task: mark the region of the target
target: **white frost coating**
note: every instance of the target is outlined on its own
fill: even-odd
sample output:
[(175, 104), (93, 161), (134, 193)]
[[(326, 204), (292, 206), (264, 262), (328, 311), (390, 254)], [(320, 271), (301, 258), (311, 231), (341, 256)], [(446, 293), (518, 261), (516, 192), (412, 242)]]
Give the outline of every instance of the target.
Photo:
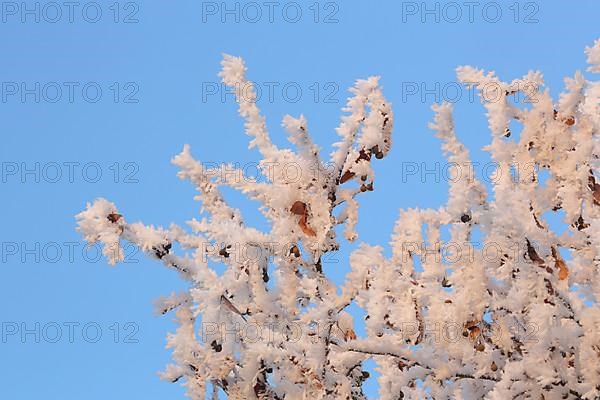
[(586, 47), (587, 61), (590, 66), (588, 67), (588, 71), (596, 73), (600, 73), (600, 39), (597, 39), (592, 47)]
[[(366, 80), (358, 80), (355, 85), (350, 91), (354, 96), (349, 98), (344, 111), (351, 113), (342, 117), (342, 121), (336, 130), (342, 140), (333, 145), (338, 148), (332, 155), (332, 166), (340, 173), (352, 170), (352, 164), (356, 161), (356, 157), (348, 157), (354, 153), (365, 152), (378, 158), (384, 157), (389, 151), (391, 147), (391, 133), (393, 125), (393, 117), (390, 105), (383, 96), (379, 84), (379, 77), (372, 77)], [(353, 149), (355, 142), (358, 146)]]
[[(168, 229), (127, 222), (112, 203), (100, 198), (77, 215), (78, 229), (88, 243), (100, 242), (111, 265), (123, 259), (120, 240), (131, 242), (190, 282), (190, 290), (161, 299), (156, 306), (157, 314), (175, 313), (179, 328), (166, 339), (174, 357), (161, 378), (184, 384), (190, 398), (221, 398), (224, 392), (231, 399), (366, 399), (363, 389), (368, 374), (364, 363), (369, 358), (376, 363), (380, 399), (600, 399), (600, 269), (599, 82), (589, 82), (581, 72), (566, 80), (566, 91), (553, 101), (538, 71), (506, 84), (492, 74), (466, 66), (458, 69), (459, 80), (480, 91), (493, 137), (486, 149), (499, 170), (487, 188), (475, 175), (469, 152), (457, 137), (450, 104), (434, 105), (432, 127), (452, 167), (448, 203), (436, 210), (416, 208), (401, 211), (390, 242), (391, 257), (386, 257), (384, 247), (361, 244), (349, 257), (350, 270), (341, 289), (327, 278), (331, 256), (344, 242), (336, 236), (336, 227), (343, 224), (345, 240), (355, 240), (360, 196), (375, 189), (374, 161), (389, 154), (393, 119), (390, 104), (383, 98), (378, 77), (356, 81), (337, 132), (341, 138), (328, 163), (321, 160), (318, 146), (310, 138), (306, 117), (284, 117), (283, 125), (295, 150), (278, 148), (271, 143), (242, 59), (225, 55), (221, 76), (225, 84), (234, 87), (247, 131), (263, 156), (260, 166), (266, 179), (250, 180), (230, 165), (227, 176), (214, 175), (193, 157), (188, 145), (172, 161), (180, 168), (179, 177), (190, 180), (197, 188), (203, 216), (188, 222), (189, 230), (172, 224)], [(261, 203), (260, 209), (272, 225), (270, 231), (264, 233), (245, 225), (241, 212), (229, 206), (219, 190), (226, 185)], [(555, 232), (546, 219), (549, 213), (563, 212), (564, 232)], [(592, 71), (598, 72), (600, 43), (586, 50)], [(363, 308), (364, 321), (350, 314), (349, 306)], [(519, 95), (536, 100), (526, 105), (512, 100)], [(224, 271), (216, 273), (212, 263), (224, 263)], [(367, 334), (359, 336), (361, 321)], [(511, 126), (521, 129), (511, 137)]]
[(115, 223), (111, 223), (107, 218), (108, 215), (117, 213), (116, 205), (104, 199), (98, 199), (91, 206), (88, 202), (86, 210), (77, 215), (78, 225), (78, 229), (88, 244), (94, 244), (98, 242), (103, 243), (103, 254), (111, 265), (124, 260), (124, 252), (120, 245), (120, 237), (123, 227), (123, 221), (120, 220)]
[(277, 150), (270, 140), (266, 127), (266, 122), (264, 117), (260, 115), (260, 111), (256, 104), (257, 97), (253, 83), (247, 80), (245, 76), (246, 70), (244, 62), (241, 58), (225, 54), (222, 63), (222, 70), (219, 75), (221, 77), (224, 84), (233, 88), (239, 105), (239, 114), (247, 120), (245, 126), (247, 134), (256, 138), (250, 142), (250, 148), (257, 146), (265, 158), (270, 158)]

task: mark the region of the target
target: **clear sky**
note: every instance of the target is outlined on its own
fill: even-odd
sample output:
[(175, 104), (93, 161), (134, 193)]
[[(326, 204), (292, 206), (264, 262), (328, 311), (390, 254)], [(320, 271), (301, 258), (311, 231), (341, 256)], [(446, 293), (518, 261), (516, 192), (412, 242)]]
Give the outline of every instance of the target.
[[(380, 74), (386, 97), (393, 103), (395, 115), (394, 148), (388, 157), (376, 164), (376, 189), (362, 200), (358, 230), (364, 242), (387, 245), (400, 207), (439, 207), (445, 203), (447, 184), (439, 170), (423, 177), (405, 174), (408, 164), (425, 165), (430, 171), (445, 160), (427, 124), (432, 116), (430, 104), (444, 99), (457, 100), (457, 133), (470, 148), (474, 159), (485, 164), (489, 158), (480, 148), (490, 141), (483, 107), (464, 90), (456, 92), (454, 69), (465, 64), (495, 70), (505, 82), (522, 76), (530, 69), (541, 69), (554, 97), (563, 89), (562, 79), (586, 68), (584, 48), (599, 37), (600, 1), (582, 1), (417, 2), (340, 0), (313, 2), (209, 2), (193, 1), (83, 2), (1, 2), (0, 29), (0, 135), (1, 187), (0, 208), (0, 297), (2, 330), (0, 344), (0, 391), (6, 399), (158, 399), (183, 397), (183, 388), (159, 380), (157, 374), (171, 359), (164, 347), (166, 333), (174, 327), (169, 317), (153, 316), (153, 299), (184, 287), (177, 275), (129, 248), (128, 263), (111, 268), (92, 251), (85, 252), (73, 217), (97, 196), (114, 200), (128, 220), (160, 225), (183, 222), (199, 213), (191, 183), (179, 181), (170, 160), (187, 142), (198, 159), (207, 162), (233, 162), (242, 165), (258, 161), (258, 153), (247, 149), (247, 139), (232, 96), (224, 93), (217, 77), (222, 52), (245, 57), (251, 77), (262, 89), (261, 105), (276, 144), (285, 143), (281, 120), (284, 114), (305, 115), (316, 142), (329, 154), (348, 87), (357, 79)], [(247, 220), (263, 228), (265, 223), (253, 204), (228, 191), (228, 197), (245, 212)], [(324, 268), (337, 283), (343, 279), (350, 246)], [(369, 382), (369, 395), (376, 396), (374, 382)]]

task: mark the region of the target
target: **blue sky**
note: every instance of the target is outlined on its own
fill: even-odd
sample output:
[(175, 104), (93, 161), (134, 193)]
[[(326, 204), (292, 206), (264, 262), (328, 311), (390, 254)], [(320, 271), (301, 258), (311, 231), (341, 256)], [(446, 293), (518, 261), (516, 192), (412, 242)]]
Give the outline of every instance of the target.
[[(182, 397), (183, 388), (160, 381), (156, 374), (171, 358), (164, 346), (166, 332), (174, 327), (169, 318), (153, 316), (152, 301), (184, 286), (175, 274), (132, 250), (127, 263), (111, 268), (92, 251), (86, 253), (75, 229), (74, 216), (96, 197), (105, 197), (116, 203), (129, 220), (162, 225), (181, 223), (199, 213), (192, 185), (179, 180), (169, 160), (188, 142), (195, 156), (205, 162), (257, 162), (258, 152), (247, 150), (247, 141), (231, 95), (222, 95), (217, 76), (222, 52), (245, 57), (251, 78), (264, 89), (260, 103), (275, 142), (283, 145), (285, 135), (280, 125), (283, 114), (305, 115), (315, 139), (328, 154), (348, 88), (355, 79), (380, 74), (386, 97), (393, 103), (396, 120), (392, 153), (377, 165), (376, 190), (363, 198), (358, 228), (361, 240), (371, 244), (387, 244), (400, 207), (440, 207), (446, 200), (447, 183), (438, 175), (402, 178), (402, 165), (426, 163), (429, 169), (444, 161), (437, 141), (426, 127), (432, 116), (430, 104), (445, 97), (454, 99), (455, 67), (466, 64), (494, 70), (506, 81), (522, 76), (530, 69), (541, 69), (554, 97), (563, 89), (562, 79), (586, 68), (583, 49), (597, 38), (600, 3), (594, 0), (573, 2), (476, 2), (471, 11), (463, 2), (449, 3), (344, 0), (336, 2), (275, 2), (272, 16), (264, 3), (234, 3), (182, 1), (75, 3), (71, 9), (60, 2), (2, 2), (0, 20), (1, 133), (0, 158), (2, 169), (0, 299), (1, 303), (0, 386), (4, 397), (14, 399), (50, 398), (73, 399), (157, 399)], [(456, 106), (458, 136), (470, 147), (474, 160), (484, 163), (488, 160), (481, 148), (489, 139), (483, 107), (464, 90)], [(253, 205), (232, 192), (227, 195), (260, 228), (266, 224)], [(346, 249), (325, 270), (336, 282), (343, 280), (348, 253)], [(375, 385), (369, 384), (369, 394), (374, 396)]]

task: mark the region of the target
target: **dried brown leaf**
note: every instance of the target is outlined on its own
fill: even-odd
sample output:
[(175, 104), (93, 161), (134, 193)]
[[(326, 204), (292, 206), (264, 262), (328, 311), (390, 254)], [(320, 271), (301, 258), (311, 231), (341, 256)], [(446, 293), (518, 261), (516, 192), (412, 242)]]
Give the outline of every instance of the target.
[(121, 220), (122, 215), (117, 213), (111, 213), (107, 215), (107, 219), (112, 223), (116, 223), (120, 218)]
[(341, 176), (340, 180), (340, 184), (342, 184), (353, 178), (355, 175), (355, 173), (349, 170), (348, 170)]
[(290, 210), (293, 214), (302, 216), (306, 215), (307, 211), (307, 209), (306, 204), (300, 201), (295, 201), (297, 202), (294, 202)]
[(555, 247), (550, 248), (553, 256), (555, 260), (555, 269), (559, 270), (558, 276), (560, 281), (561, 280), (565, 280), (568, 276), (569, 272), (566, 264), (564, 260), (561, 256), (560, 254)]
[(307, 223), (307, 219), (306, 215), (303, 215), (298, 223), (304, 234), (311, 237), (315, 237), (316, 233), (313, 229), (309, 227)]
[(351, 329), (351, 328), (344, 332), (344, 339), (345, 341), (354, 340), (357, 338), (356, 334), (353, 329)]
[(529, 240), (526, 237), (527, 249), (527, 253), (531, 261), (541, 267), (544, 267), (544, 260), (540, 257), (535, 249), (531, 244)]

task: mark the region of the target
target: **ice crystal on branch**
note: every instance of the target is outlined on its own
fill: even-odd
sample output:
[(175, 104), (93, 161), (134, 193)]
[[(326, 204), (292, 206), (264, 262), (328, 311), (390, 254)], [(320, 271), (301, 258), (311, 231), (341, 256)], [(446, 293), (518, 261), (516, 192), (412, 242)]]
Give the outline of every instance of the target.
[[(191, 282), (190, 292), (172, 294), (157, 303), (158, 314), (174, 313), (180, 327), (167, 338), (175, 360), (162, 375), (164, 379), (185, 384), (192, 399), (224, 393), (233, 399), (364, 399), (365, 360), (372, 359), (377, 365), (380, 398), (491, 399), (532, 398), (569, 399), (600, 398), (600, 282), (600, 185), (597, 174), (600, 154), (600, 86), (578, 74), (566, 80), (566, 90), (554, 103), (538, 71), (511, 82), (502, 82), (496, 75), (469, 67), (457, 68), (458, 78), (466, 85), (479, 90), (493, 138), (486, 148), (499, 169), (490, 192), (474, 173), (468, 150), (458, 141), (450, 104), (434, 105), (433, 128), (450, 163), (461, 168), (461, 179), (451, 180), (447, 205), (436, 210), (411, 209), (401, 211), (391, 240), (392, 256), (386, 259), (381, 246), (360, 245), (349, 259), (351, 269), (342, 288), (337, 288), (324, 274), (323, 258), (344, 243), (337, 238), (335, 228), (343, 224), (345, 240), (355, 240), (359, 196), (376, 189), (373, 165), (390, 152), (393, 115), (375, 76), (355, 83), (337, 131), (340, 138), (328, 162), (321, 159), (318, 146), (312, 141), (306, 117), (284, 117), (283, 125), (297, 151), (279, 148), (272, 142), (241, 58), (225, 55), (220, 75), (224, 83), (234, 89), (247, 134), (262, 156), (259, 167), (267, 181), (236, 179), (242, 172), (215, 177), (194, 158), (188, 145), (172, 161), (180, 168), (179, 177), (195, 184), (206, 218), (189, 220), (187, 229), (174, 225), (166, 229), (128, 222), (112, 203), (100, 198), (77, 216), (80, 231), (88, 243), (101, 242), (111, 265), (122, 260), (121, 241), (129, 241)], [(228, 206), (219, 188), (229, 186), (260, 202), (260, 209), (272, 224), (269, 233), (245, 225), (241, 211)], [(366, 337), (356, 337), (354, 319), (345, 309), (354, 303), (366, 311)], [(561, 212), (569, 228), (559, 235), (545, 220), (544, 214)], [(591, 72), (600, 72), (600, 41), (586, 50)], [(526, 107), (510, 101), (513, 95), (523, 92), (536, 100)], [(476, 230), (482, 234), (482, 246), (476, 247), (470, 241)], [(220, 276), (209, 265), (209, 261), (227, 265)], [(519, 138), (509, 137), (514, 124), (521, 126)], [(300, 171), (292, 179), (286, 171), (291, 164)], [(442, 230), (449, 230), (449, 239), (443, 239)]]

